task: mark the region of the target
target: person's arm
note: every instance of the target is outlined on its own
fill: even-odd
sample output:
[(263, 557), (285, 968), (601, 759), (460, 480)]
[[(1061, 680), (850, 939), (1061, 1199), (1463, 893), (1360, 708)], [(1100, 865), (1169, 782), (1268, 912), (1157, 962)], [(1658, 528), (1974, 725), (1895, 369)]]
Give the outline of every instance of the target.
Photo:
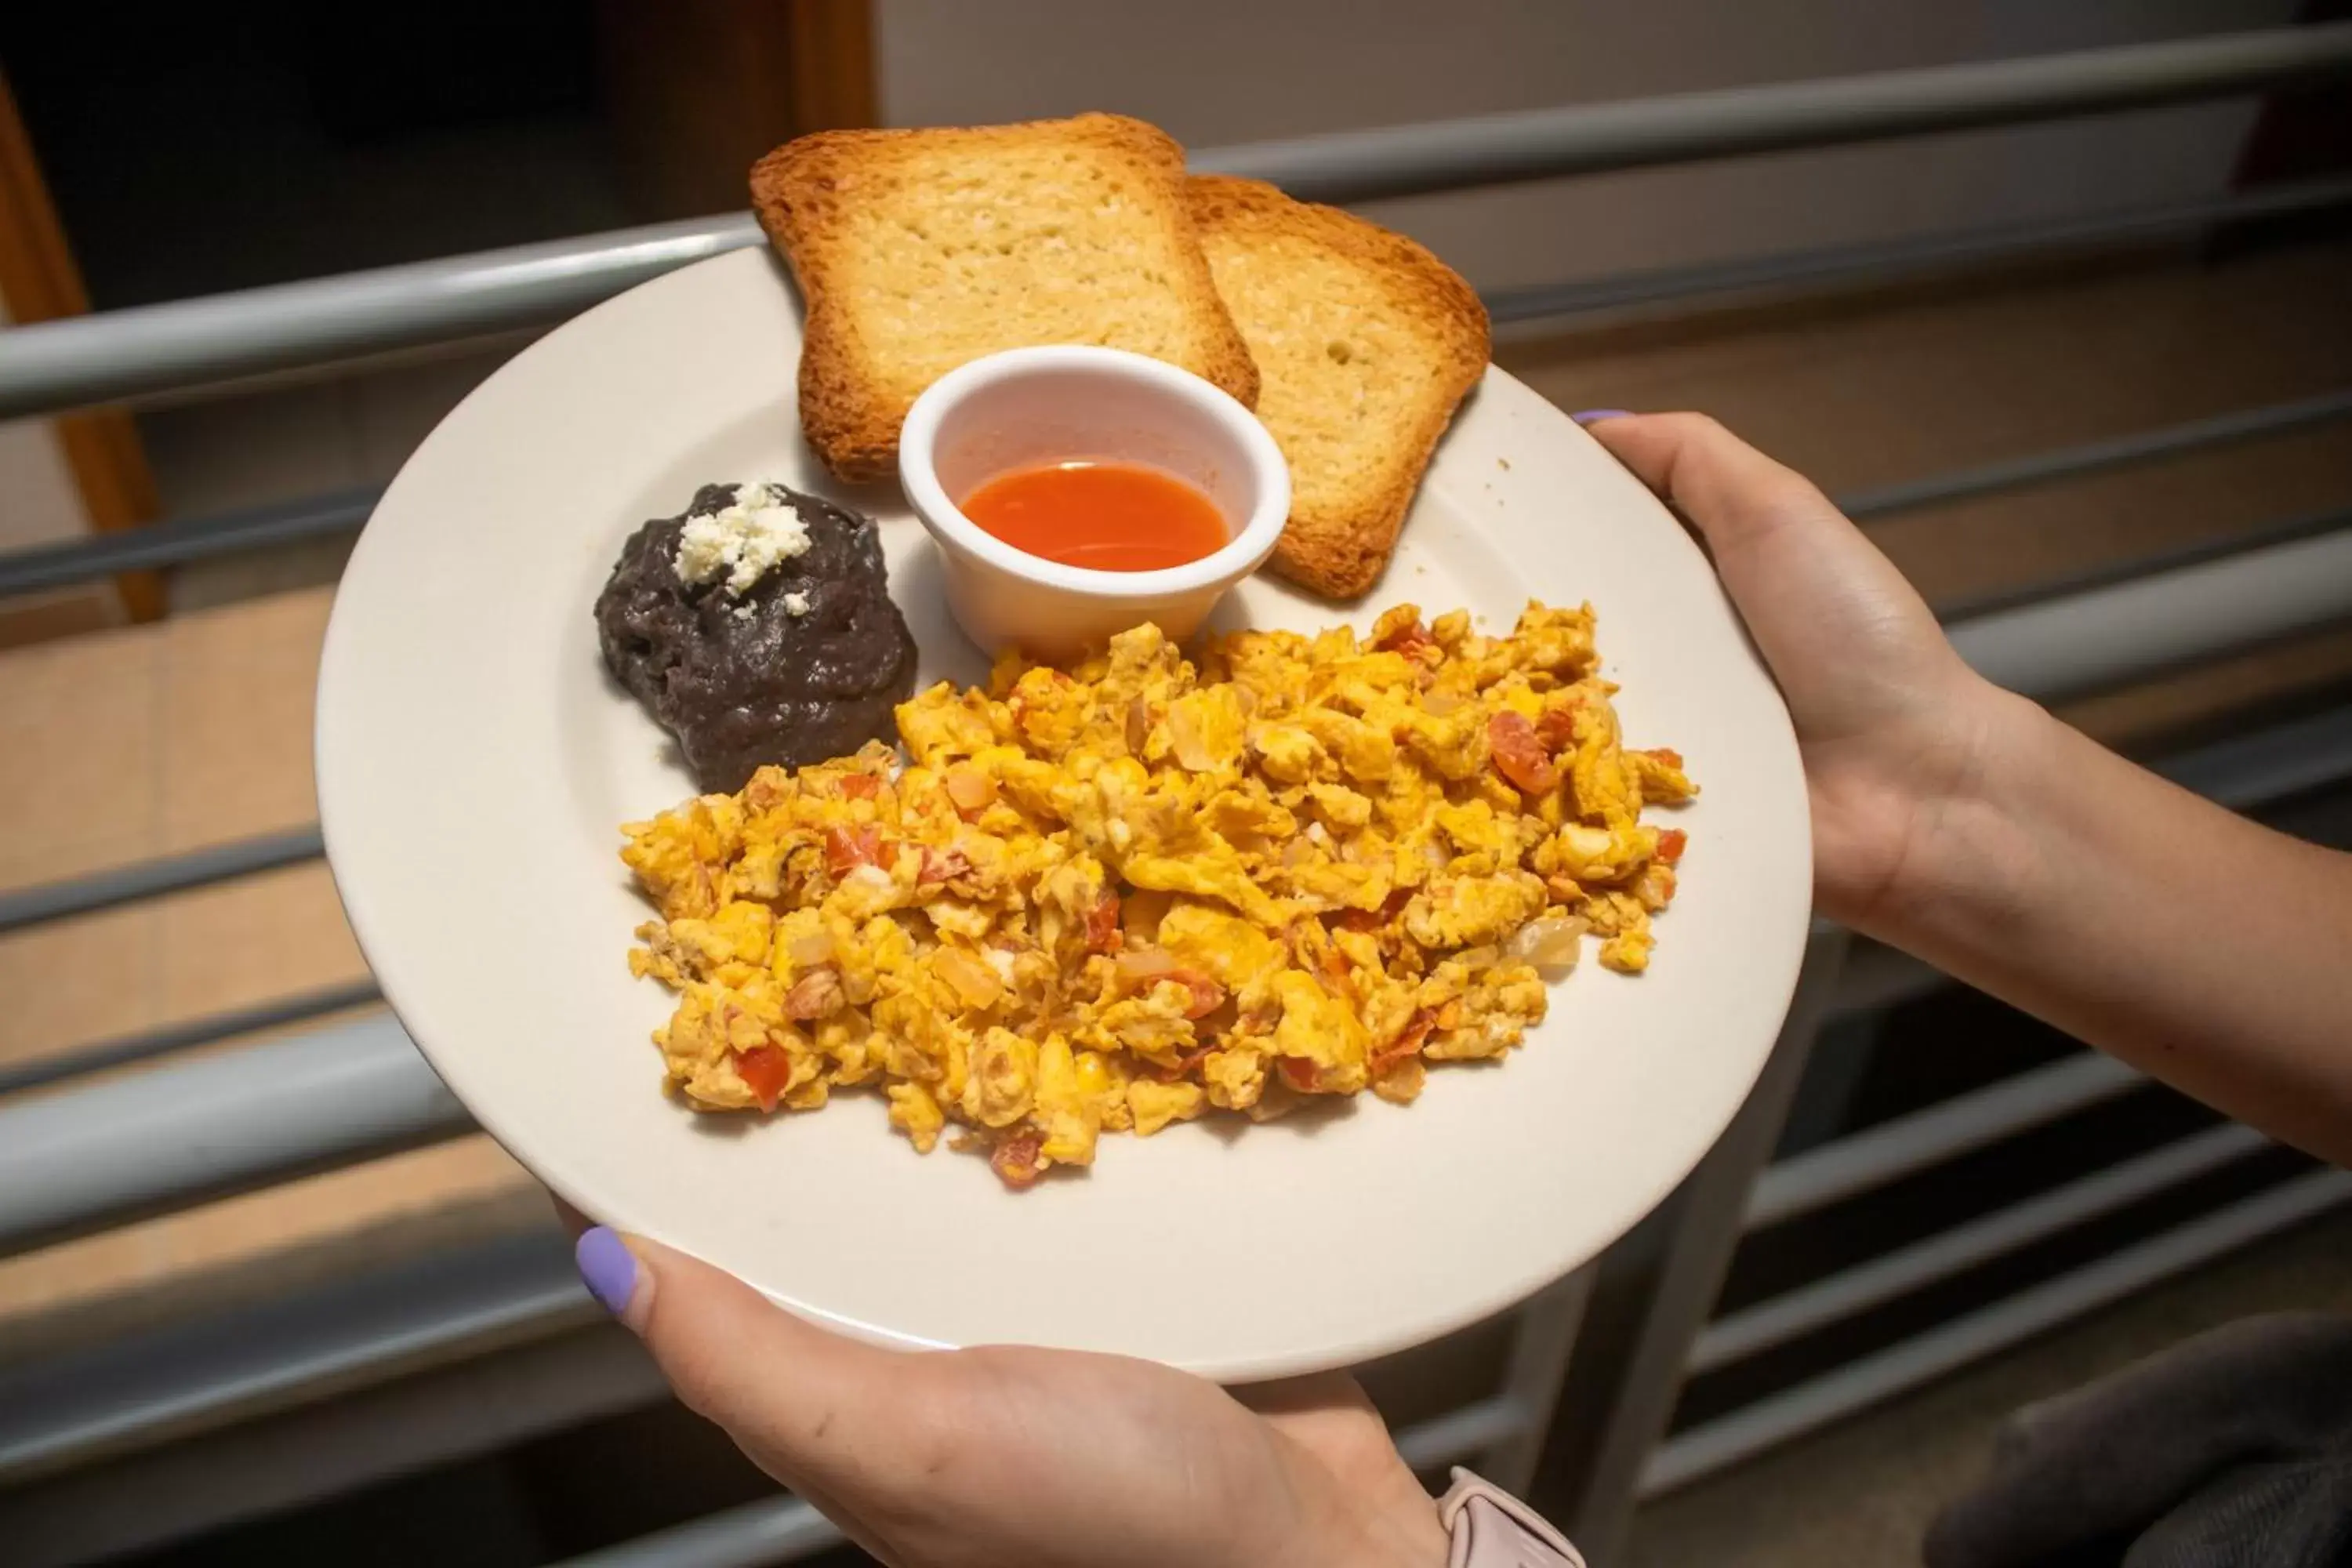
[(1955, 812), (1879, 928), (1888, 941), (2274, 1137), (2340, 1164), (2352, 1163), (2352, 858), (2261, 827), (2137, 768), (2034, 708), (2002, 726), (1972, 799)]
[(1896, 569), (1814, 487), (1698, 415), (1598, 418), (1591, 434), (1696, 526), (1788, 700), (1805, 752), (1816, 833), (1817, 899), (1823, 911), (2029, 1012), (2265, 1132), (2337, 1163), (2352, 1163), (2352, 858), (2279, 835), (2168, 784), (1967, 669)]

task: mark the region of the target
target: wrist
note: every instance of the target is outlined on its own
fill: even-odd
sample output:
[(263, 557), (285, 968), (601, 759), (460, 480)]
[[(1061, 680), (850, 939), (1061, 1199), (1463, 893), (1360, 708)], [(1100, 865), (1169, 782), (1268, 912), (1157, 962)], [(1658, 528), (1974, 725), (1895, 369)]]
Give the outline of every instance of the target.
[(1444, 1568), (1450, 1554), (1449, 1536), (1439, 1516), (1437, 1501), (1423, 1493), (1394, 1507), (1360, 1518), (1340, 1560), (1351, 1565), (1364, 1564), (1381, 1568)]
[(2039, 704), (1973, 677), (1950, 708), (1955, 761), (1910, 804), (1911, 828), (1898, 865), (1873, 906), (1851, 922), (1866, 936), (1924, 955), (1972, 933), (2000, 927), (2033, 904), (2032, 883), (2047, 870), (2033, 809), (2054, 748), (2069, 731)]

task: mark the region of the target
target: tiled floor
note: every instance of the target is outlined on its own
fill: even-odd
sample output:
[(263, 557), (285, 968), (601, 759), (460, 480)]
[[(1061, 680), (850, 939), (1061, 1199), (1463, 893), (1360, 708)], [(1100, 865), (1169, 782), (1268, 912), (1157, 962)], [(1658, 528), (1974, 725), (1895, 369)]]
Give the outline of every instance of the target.
[[(0, 797), (16, 826), (0, 854), (0, 882), (16, 887), (314, 822), (310, 765), (310, 699), (330, 594), (316, 588), (0, 655)], [(0, 982), (12, 1004), (0, 1016), (0, 1060), (13, 1059), (365, 974), (322, 865), (308, 865), (0, 937)]]
[[(1834, 489), (1870, 485), (2338, 385), (2352, 364), (2352, 293), (2340, 287), (2352, 250), (2336, 247), (2201, 270), (2179, 267), (1643, 342), (1612, 334), (1515, 341), (1505, 362), (1564, 406), (1705, 407)], [(173, 619), (0, 653), (0, 888), (26, 884), (310, 821), (310, 721), (316, 655), (340, 545), (182, 573)], [(358, 1247), (376, 1253), (436, 1226), (537, 1223), (539, 1199), (515, 1168), (478, 1138), (277, 1189), (0, 1263), (0, 1321), (26, 1342), (78, 1336), (326, 1267)], [(323, 868), (309, 867), (0, 938), (0, 1061), (24, 1059), (135, 1029), (361, 974)], [(2229, 532), (2352, 498), (2352, 442), (2338, 426), (2083, 483), (1887, 522), (1876, 534), (1931, 595), (1958, 595), (2164, 544)], [(172, 513), (208, 512), (377, 480), (511, 344), (448, 360), (147, 416), (148, 446)], [(2124, 695), (2084, 708), (2105, 733), (2126, 732), (2279, 683), (2339, 681), (2352, 671), (2352, 637), (2337, 636), (2205, 672), (2164, 696)], [(1748, 1562), (1729, 1546), (1667, 1552), (1678, 1537), (1662, 1524), (1644, 1534), (1644, 1560)], [(2250, 1291), (2286, 1286), (2257, 1272)], [(1812, 1561), (1878, 1561), (1831, 1552)]]

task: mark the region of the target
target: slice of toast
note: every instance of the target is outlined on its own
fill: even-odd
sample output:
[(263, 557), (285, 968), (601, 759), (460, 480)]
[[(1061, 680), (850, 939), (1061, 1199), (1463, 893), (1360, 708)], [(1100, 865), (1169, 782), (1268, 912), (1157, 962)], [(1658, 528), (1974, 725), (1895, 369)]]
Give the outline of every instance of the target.
[(803, 136), (764, 156), (750, 174), (753, 205), (764, 230), (793, 268), (807, 303), (799, 385), (803, 432), (829, 468), (845, 479), (870, 479), (892, 471), (900, 426), (914, 398), (943, 373), (986, 353), (1019, 346), (1063, 342), (1103, 344), (1148, 354), (1195, 372), (1250, 405), (1258, 379), (1245, 346), (1213, 287), (1184, 202), (1181, 147), (1153, 126), (1128, 118), (1089, 113), (1076, 118), (988, 128), (832, 132)]
[(1315, 593), (1339, 599), (1360, 595), (1380, 579), (1426, 466), (1459, 401), (1480, 381), (1490, 354), (1489, 318), (1475, 294), (1461, 278), (1417, 243), (1343, 211), (1294, 201), (1269, 184), (1226, 175), (1189, 179), (1186, 193), (1219, 291), (1241, 331), (1262, 379), (1256, 411), (1288, 458), (1293, 484), (1292, 513), (1272, 560), (1276, 571)]

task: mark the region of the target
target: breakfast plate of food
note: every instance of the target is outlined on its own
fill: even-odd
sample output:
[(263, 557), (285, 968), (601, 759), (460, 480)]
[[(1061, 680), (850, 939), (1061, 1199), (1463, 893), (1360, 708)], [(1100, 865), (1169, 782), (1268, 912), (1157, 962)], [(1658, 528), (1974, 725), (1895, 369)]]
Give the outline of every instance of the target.
[(1248, 180), (1187, 175), (1176, 144), (1138, 121), (1086, 117), (981, 130), (823, 133), (756, 165), (751, 195), (773, 250), (728, 253), (634, 289), (552, 331), (487, 380), (424, 442), (384, 496), (344, 574), (321, 659), (317, 746), (320, 816), (339, 890), (370, 965), (418, 1047), (489, 1133), (582, 1213), (696, 1253), (815, 1321), (904, 1347), (1022, 1342), (1134, 1353), (1233, 1381), (1312, 1371), (1399, 1349), (1499, 1311), (1593, 1257), (1674, 1188), (1729, 1121), (1762, 1067), (1794, 986), (1811, 893), (1804, 780), (1786, 713), (1701, 552), (1668, 511), (1572, 422), (1489, 362), (1486, 318), (1468, 286), (1412, 241)]

